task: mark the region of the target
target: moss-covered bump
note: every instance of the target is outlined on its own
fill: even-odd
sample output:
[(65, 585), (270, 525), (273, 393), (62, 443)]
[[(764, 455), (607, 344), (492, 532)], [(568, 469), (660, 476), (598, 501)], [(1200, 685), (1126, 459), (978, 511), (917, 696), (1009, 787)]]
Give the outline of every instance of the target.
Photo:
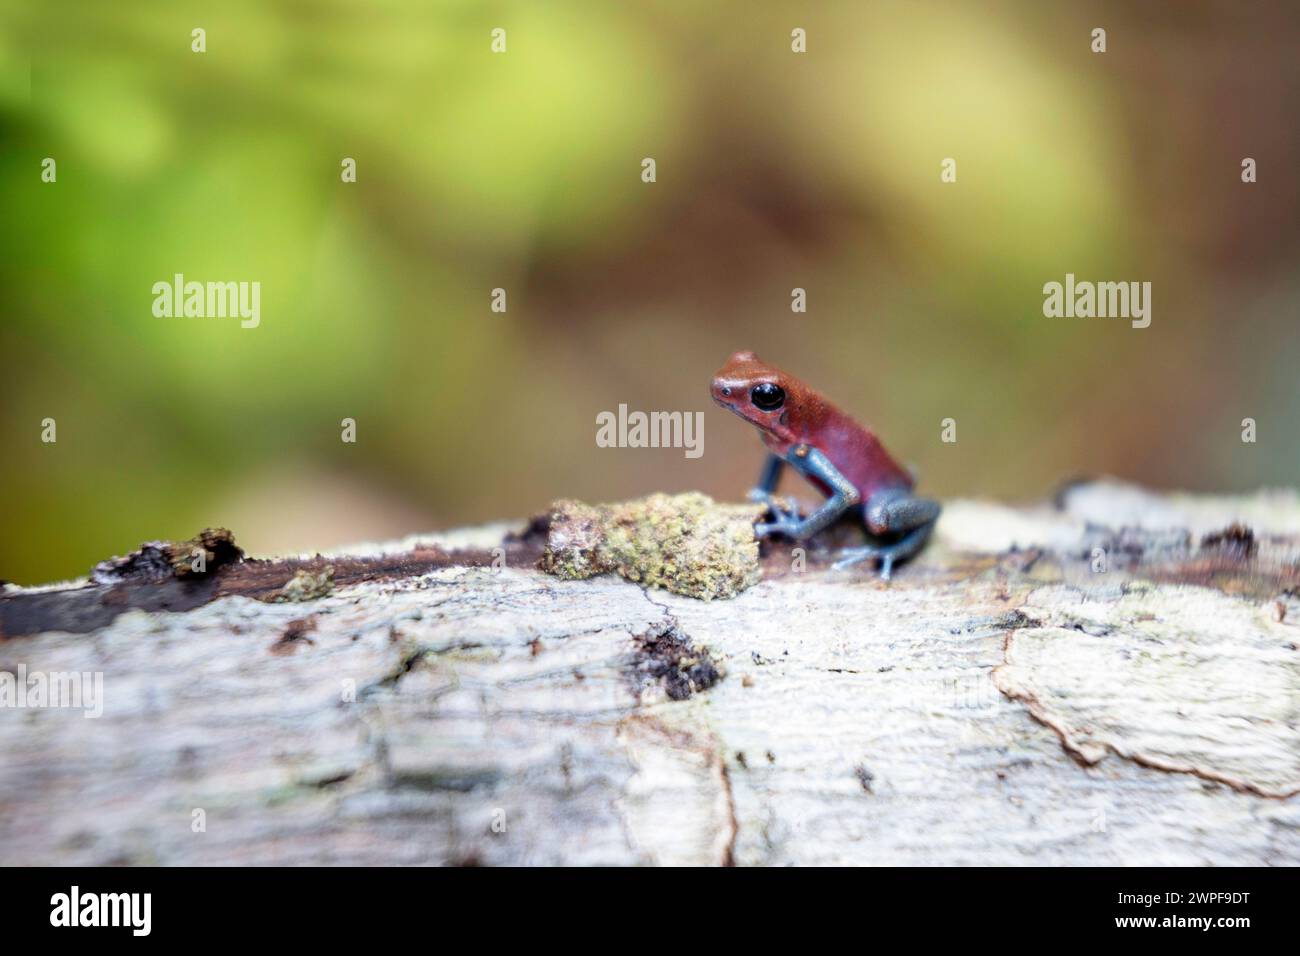
[(592, 505), (565, 499), (552, 504), (546, 549), (539, 564), (542, 569), (565, 579), (580, 579), (612, 571), (634, 582), (705, 600), (733, 597), (759, 581), (759, 548), (752, 526), (764, 511), (762, 504), (721, 504), (698, 492), (673, 495), (659, 494), (623, 503)]

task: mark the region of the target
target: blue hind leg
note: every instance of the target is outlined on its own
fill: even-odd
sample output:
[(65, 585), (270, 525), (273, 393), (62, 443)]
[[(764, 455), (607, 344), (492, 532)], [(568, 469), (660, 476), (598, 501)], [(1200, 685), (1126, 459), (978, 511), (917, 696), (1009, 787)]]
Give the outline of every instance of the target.
[(933, 530), (941, 509), (938, 503), (930, 499), (916, 497), (905, 491), (891, 490), (874, 494), (862, 510), (867, 528), (873, 535), (902, 534), (899, 539), (888, 544), (845, 549), (833, 568), (841, 569), (870, 558), (878, 558), (881, 579), (889, 580), (894, 564), (910, 558), (922, 549)]

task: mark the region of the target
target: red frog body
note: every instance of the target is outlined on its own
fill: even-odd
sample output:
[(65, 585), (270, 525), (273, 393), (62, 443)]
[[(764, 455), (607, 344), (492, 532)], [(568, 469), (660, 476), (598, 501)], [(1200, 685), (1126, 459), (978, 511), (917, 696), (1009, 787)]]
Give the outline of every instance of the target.
[[(877, 558), (884, 578), (889, 578), (894, 563), (918, 552), (934, 527), (940, 509), (936, 502), (912, 496), (913, 477), (892, 458), (876, 435), (794, 376), (759, 360), (752, 351), (735, 352), (713, 378), (711, 392), (714, 401), (756, 426), (770, 454), (758, 484), (749, 497), (768, 503), (774, 520), (755, 526), (760, 538), (778, 534), (798, 539), (809, 537), (850, 511), (858, 513), (870, 535), (897, 540), (845, 551), (836, 567), (845, 567), (867, 558)], [(821, 508), (806, 518), (782, 511), (773, 495), (785, 464), (791, 465), (828, 498)]]

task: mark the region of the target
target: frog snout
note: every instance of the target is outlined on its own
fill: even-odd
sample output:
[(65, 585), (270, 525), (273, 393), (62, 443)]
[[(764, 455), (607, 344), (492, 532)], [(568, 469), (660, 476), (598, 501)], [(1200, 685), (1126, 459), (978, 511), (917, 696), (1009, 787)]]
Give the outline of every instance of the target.
[(732, 397), (735, 392), (734, 386), (723, 380), (719, 379), (715, 379), (711, 385), (711, 394), (715, 402), (729, 408), (734, 407), (734, 403)]

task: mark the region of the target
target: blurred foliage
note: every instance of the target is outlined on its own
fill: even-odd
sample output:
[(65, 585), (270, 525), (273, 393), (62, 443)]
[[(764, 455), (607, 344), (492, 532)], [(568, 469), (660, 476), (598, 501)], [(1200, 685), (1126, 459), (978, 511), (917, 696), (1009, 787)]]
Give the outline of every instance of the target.
[[(1285, 4), (1184, 3), (1175, 18), (1115, 2), (1083, 10), (1030, 3), (724, 4), (420, 1), (37, 4), (0, 0), (0, 206), (3, 210), (0, 445), (4, 452), (0, 577), (27, 583), (76, 574), (151, 537), (187, 537), (206, 524), (228, 525), (252, 551), (296, 549), (529, 513), (560, 496), (607, 500), (692, 488), (738, 498), (761, 458), (753, 434), (707, 401), (706, 381), (731, 351), (744, 346), (804, 377), (875, 426), (934, 494), (1038, 496), (1075, 474), (1108, 472), (1158, 485), (1225, 490), (1295, 482), (1300, 422), (1297, 241), (1296, 20)], [(705, 456), (691, 461), (675, 450), (596, 448), (595, 415), (622, 402), (639, 409), (706, 409)], [(1153, 282), (1153, 326), (1042, 317), (1042, 285), (1065, 276)], [(180, 272), (195, 280), (261, 281), (262, 325), (246, 331), (231, 319), (155, 319), (151, 286)], [(1089, 30), (1107, 26), (1109, 52), (1089, 52)], [(1260, 182), (1240, 183), (1241, 157), (1259, 160)], [(1259, 444), (1239, 442), (1244, 416), (1259, 420)], [(808, 30), (809, 53), (790, 53), (791, 27)], [(789, 311), (792, 287), (808, 288), (808, 314)], [(942, 418), (958, 419), (958, 444), (938, 441)], [(488, 310), (491, 288), (508, 289), (508, 313)], [(958, 183), (940, 184), (939, 162), (957, 158)], [(357, 159), (358, 183), (339, 182), (342, 157)], [(338, 440), (343, 417), (358, 420), (356, 445)], [(641, 157), (657, 159), (658, 182), (640, 182)], [(491, 53), (490, 30), (507, 28), (508, 52)], [(43, 157), (58, 160), (58, 183), (40, 182)], [(44, 417), (57, 419), (58, 443), (39, 441)], [(207, 30), (207, 53), (190, 52), (192, 28)]]

